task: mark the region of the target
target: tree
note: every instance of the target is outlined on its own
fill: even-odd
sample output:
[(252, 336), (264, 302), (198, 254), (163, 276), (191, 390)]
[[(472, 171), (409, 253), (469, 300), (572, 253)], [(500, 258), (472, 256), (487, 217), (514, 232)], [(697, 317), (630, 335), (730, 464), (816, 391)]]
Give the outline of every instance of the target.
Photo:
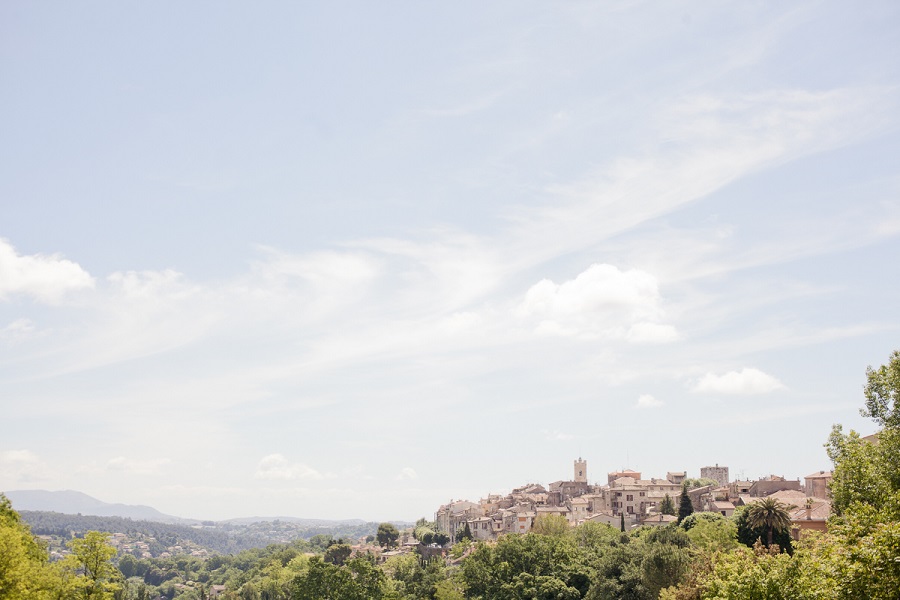
[(340, 566), (349, 558), (352, 553), (352, 549), (351, 546), (345, 543), (335, 543), (328, 547), (325, 552), (323, 557), (325, 562)]
[(871, 418), (882, 427), (895, 429), (900, 428), (900, 350), (895, 350), (891, 355), (887, 365), (883, 365), (876, 370), (869, 366), (866, 371), (867, 383), (864, 389), (865, 401), (865, 407), (860, 411), (862, 415)]
[(438, 531), (433, 534), (431, 542), (439, 546), (444, 546), (449, 543), (450, 539), (448, 535), (442, 532)]
[(29, 529), (4, 495), (0, 493), (0, 600), (13, 600), (39, 598), (43, 592), (55, 587), (53, 572), (49, 567), (46, 553), (32, 535)]
[[(686, 529), (688, 536), (691, 540), (693, 546), (711, 553), (718, 551), (731, 550), (738, 547), (737, 536), (737, 526), (733, 521), (719, 515), (719, 520), (697, 520), (690, 529)], [(695, 513), (683, 521), (682, 526), (688, 520), (699, 514), (716, 514), (714, 513)]]
[(791, 520), (789, 512), (792, 507), (775, 498), (767, 497), (751, 503), (747, 509), (747, 517), (749, 525), (755, 529), (764, 529), (767, 533), (767, 547), (772, 547), (774, 532), (788, 531), (791, 525)]
[(456, 539), (458, 542), (467, 541), (471, 541), (473, 538), (468, 522), (466, 522), (463, 527), (460, 527), (457, 531), (456, 535)]
[(294, 579), (292, 596), (293, 600), (378, 600), (383, 597), (382, 587), (385, 578), (383, 572), (365, 559), (355, 558), (347, 561), (346, 565), (341, 567), (323, 562), (318, 556), (310, 559), (308, 571)]
[(670, 515), (674, 516), (676, 514), (675, 509), (674, 503), (672, 499), (668, 493), (667, 493), (664, 498), (660, 505), (659, 509), (661, 514)]
[(688, 478), (684, 480), (683, 484), (686, 485), (688, 490), (692, 490), (698, 488), (708, 486), (714, 486), (718, 487), (719, 483), (717, 480), (709, 478)]
[(557, 592), (567, 599), (573, 593), (569, 588), (576, 590), (583, 597), (590, 585), (590, 572), (586, 564), (586, 551), (575, 543), (573, 536), (560, 537), (529, 533), (524, 535), (509, 535), (501, 537), (496, 544), (478, 544), (473, 551), (462, 563), (459, 572), (467, 590), (466, 596), (470, 598), (499, 599), (532, 598), (521, 594)]
[(831, 486), (834, 513), (841, 515), (855, 503), (872, 507), (882, 515), (878, 519), (884, 522), (900, 519), (900, 470), (896, 467), (900, 462), (900, 351), (893, 351), (889, 364), (875, 369), (867, 367), (867, 383), (864, 389), (865, 407), (860, 413), (871, 418), (882, 427), (871, 443), (852, 431), (845, 436), (840, 425), (835, 425), (826, 446), (830, 457), (835, 465)]
[(694, 509), (690, 498), (688, 494), (688, 488), (686, 482), (682, 486), (682, 491), (679, 497), (678, 520), (679, 524), (687, 517), (694, 512)]
[(391, 548), (395, 546), (399, 537), (399, 532), (395, 526), (391, 523), (386, 522), (379, 524), (376, 536), (379, 545), (385, 548)]
[(680, 527), (686, 531), (689, 531), (701, 521), (719, 521), (726, 520), (726, 517), (716, 512), (695, 512), (690, 515), (681, 521)]
[(585, 600), (603, 600), (614, 599), (637, 600), (654, 600), (655, 598), (645, 584), (643, 562), (648, 553), (648, 547), (640, 537), (620, 533), (619, 539), (602, 552), (593, 574), (591, 586), (585, 596)]
[(74, 582), (75, 592), (78, 597), (91, 600), (113, 598), (114, 593), (122, 587), (118, 582), (119, 576), (119, 571), (110, 561), (116, 554), (115, 548), (107, 543), (108, 534), (95, 531), (88, 531), (83, 538), (75, 538), (68, 543), (72, 553), (67, 559), (69, 566), (78, 573)]
[(571, 534), (571, 528), (568, 521), (564, 516), (556, 514), (542, 515), (536, 518), (533, 525), (532, 530), (536, 534), (556, 536), (565, 536)]

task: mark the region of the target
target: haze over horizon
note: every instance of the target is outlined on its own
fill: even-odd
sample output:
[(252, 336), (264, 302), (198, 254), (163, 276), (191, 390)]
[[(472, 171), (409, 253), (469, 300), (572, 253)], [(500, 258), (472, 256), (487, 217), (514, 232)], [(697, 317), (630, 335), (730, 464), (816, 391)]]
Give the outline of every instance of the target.
[(874, 425), (859, 415), (866, 366), (886, 363), (900, 332), (900, 4), (884, 1), (855, 5), (829, 1), (749, 4), (643, 3), (269, 3), (6, 3), (0, 7), (0, 431), (0, 489), (74, 489), (108, 502), (147, 505), (175, 516), (218, 520), (252, 515), (416, 520), (447, 502), (571, 477), (573, 458), (587, 458), (590, 482), (605, 482), (607, 471), (630, 467), (650, 478), (718, 463), (748, 479), (775, 473), (793, 479), (830, 467), (823, 445), (834, 422), (870, 434)]

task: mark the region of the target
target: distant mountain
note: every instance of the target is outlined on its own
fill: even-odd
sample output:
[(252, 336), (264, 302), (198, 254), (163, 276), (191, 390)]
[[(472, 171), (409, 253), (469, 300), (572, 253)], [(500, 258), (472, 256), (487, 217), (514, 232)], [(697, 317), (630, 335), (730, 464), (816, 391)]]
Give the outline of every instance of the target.
[(69, 514), (77, 514), (97, 516), (111, 516), (150, 521), (175, 524), (187, 524), (198, 523), (198, 521), (181, 518), (165, 514), (149, 506), (106, 503), (81, 492), (71, 490), (59, 491), (33, 490), (15, 490), (4, 493), (12, 503), (14, 509), (21, 511), (45, 511)]

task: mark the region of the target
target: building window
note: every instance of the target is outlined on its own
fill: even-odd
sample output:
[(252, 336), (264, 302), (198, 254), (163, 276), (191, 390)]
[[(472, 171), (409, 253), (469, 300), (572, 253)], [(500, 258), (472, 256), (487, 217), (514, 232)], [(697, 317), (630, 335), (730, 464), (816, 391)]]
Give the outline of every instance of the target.
[(630, 502), (631, 501), (633, 501), (633, 495), (627, 495), (626, 500)]

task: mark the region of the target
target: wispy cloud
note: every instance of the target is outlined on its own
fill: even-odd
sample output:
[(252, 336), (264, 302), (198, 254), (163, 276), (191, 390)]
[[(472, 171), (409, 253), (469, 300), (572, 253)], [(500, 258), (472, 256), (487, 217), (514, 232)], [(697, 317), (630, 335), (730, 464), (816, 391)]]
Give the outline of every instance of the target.
[(409, 467), (405, 467), (395, 476), (395, 480), (412, 480), (418, 478), (418, 474), (413, 468)]
[(32, 485), (49, 479), (53, 474), (48, 464), (35, 453), (26, 449), (0, 451), (0, 479), (5, 481), (7, 485)]
[(664, 405), (664, 402), (655, 398), (655, 397), (649, 394), (643, 394), (638, 397), (634, 408), (641, 409), (645, 409), (656, 408)]
[(258, 479), (292, 480), (299, 479), (324, 479), (323, 475), (314, 469), (302, 463), (292, 463), (286, 459), (283, 455), (276, 453), (263, 457), (258, 464), (254, 477)]
[(700, 393), (711, 393), (735, 395), (746, 395), (763, 394), (785, 389), (785, 385), (772, 376), (754, 368), (744, 368), (739, 371), (730, 371), (721, 375), (707, 373), (694, 385), (693, 390)]

